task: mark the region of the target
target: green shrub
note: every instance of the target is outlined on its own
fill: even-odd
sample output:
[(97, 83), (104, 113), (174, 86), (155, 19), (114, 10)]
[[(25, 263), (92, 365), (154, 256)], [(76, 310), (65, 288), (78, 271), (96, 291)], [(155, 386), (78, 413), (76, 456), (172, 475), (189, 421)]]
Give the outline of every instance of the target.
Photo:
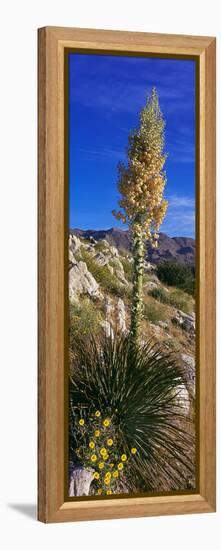
[(157, 287), (150, 291), (149, 290), (149, 295), (161, 302), (167, 304), (169, 304), (170, 303), (169, 298), (169, 293), (165, 291), (165, 289), (161, 287)]
[(169, 301), (170, 305), (175, 307), (176, 308), (181, 310), (185, 313), (190, 313), (193, 309), (193, 305), (191, 301), (191, 298), (180, 290), (179, 289), (175, 289), (170, 292), (169, 297)]
[(169, 286), (174, 286), (181, 289), (189, 294), (194, 294), (195, 288), (195, 275), (194, 268), (189, 267), (189, 266), (178, 263), (171, 261), (165, 261), (157, 266), (157, 275), (160, 281), (161, 281)]
[(71, 304), (69, 311), (69, 337), (70, 345), (75, 345), (75, 341), (76, 337), (85, 336), (92, 334), (97, 334), (100, 329), (100, 321), (102, 320), (102, 316), (95, 305), (88, 299), (84, 297), (79, 305), (77, 304)]
[(160, 304), (156, 303), (153, 301), (149, 301), (144, 304), (144, 308), (143, 315), (144, 319), (155, 324), (159, 324), (159, 321), (164, 321), (167, 319), (167, 315), (166, 308)]
[(132, 282), (133, 276), (133, 263), (128, 260), (128, 259), (124, 257), (119, 261), (121, 261), (124, 271), (125, 275), (129, 282)]
[(107, 246), (105, 244), (103, 240), (98, 241), (94, 246), (94, 249), (98, 252), (103, 252), (107, 250)]
[(160, 302), (174, 307), (181, 310), (186, 313), (188, 313), (193, 309), (193, 305), (191, 301), (191, 298), (181, 290), (179, 289), (175, 289), (168, 292), (163, 288), (161, 286), (150, 291), (149, 294), (151, 296)]

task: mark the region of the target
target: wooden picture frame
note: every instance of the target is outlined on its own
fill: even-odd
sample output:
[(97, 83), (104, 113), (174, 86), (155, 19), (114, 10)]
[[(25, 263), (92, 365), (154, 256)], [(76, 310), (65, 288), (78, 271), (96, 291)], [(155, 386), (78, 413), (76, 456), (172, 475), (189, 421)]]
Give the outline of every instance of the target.
[[(38, 138), (39, 154), (39, 348), (38, 394), (39, 414), (38, 519), (44, 522), (55, 522), (193, 513), (215, 512), (215, 482), (216, 478), (215, 459), (215, 105), (215, 38), (129, 32), (50, 27), (39, 29), (39, 81), (39, 134)], [(74, 501), (65, 501), (64, 480), (64, 458), (65, 432), (64, 427), (65, 393), (64, 368), (67, 343), (65, 333), (65, 263), (67, 256), (65, 221), (66, 217), (67, 191), (65, 167), (64, 102), (64, 77), (65, 71), (64, 52), (67, 47), (85, 50), (143, 53), (195, 56), (198, 61), (199, 71), (199, 120), (198, 143), (199, 192), (197, 198), (198, 220), (198, 279), (199, 283), (198, 320), (199, 348), (199, 491), (194, 494), (188, 494), (93, 500), (85, 499)]]

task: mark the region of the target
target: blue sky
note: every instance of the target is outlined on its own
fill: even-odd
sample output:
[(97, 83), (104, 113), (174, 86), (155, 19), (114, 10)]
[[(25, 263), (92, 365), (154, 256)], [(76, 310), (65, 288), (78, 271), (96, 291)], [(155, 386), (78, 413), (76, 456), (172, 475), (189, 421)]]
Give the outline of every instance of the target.
[(118, 208), (117, 171), (117, 161), (126, 161), (125, 149), (127, 145), (129, 131), (138, 126), (140, 113), (153, 86), (157, 88), (160, 104), (166, 123), (166, 140), (165, 149), (169, 155), (165, 167), (167, 175), (165, 194), (169, 201), (169, 208), (160, 230), (171, 236), (195, 236), (195, 62), (191, 60), (148, 58), (122, 56), (81, 54), (70, 53), (69, 58), (69, 216), (69, 226), (85, 229), (106, 229), (114, 226), (128, 228), (112, 216), (111, 211)]

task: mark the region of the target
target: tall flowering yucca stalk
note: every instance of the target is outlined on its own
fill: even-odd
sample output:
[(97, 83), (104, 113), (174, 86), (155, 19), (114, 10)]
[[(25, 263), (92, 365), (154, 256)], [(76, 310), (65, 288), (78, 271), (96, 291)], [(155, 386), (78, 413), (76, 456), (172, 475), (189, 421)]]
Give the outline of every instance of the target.
[(163, 169), (166, 158), (164, 150), (164, 135), (165, 123), (160, 108), (156, 89), (154, 87), (140, 115), (140, 126), (130, 134), (127, 152), (128, 158), (127, 165), (120, 163), (118, 168), (119, 172), (118, 188), (121, 195), (119, 202), (120, 212), (113, 211), (113, 215), (130, 226), (132, 239), (132, 249), (134, 260), (133, 295), (131, 313), (131, 339), (134, 344), (138, 341), (140, 323), (142, 318), (143, 304), (143, 281), (145, 250), (145, 243), (148, 239), (154, 247), (158, 245), (159, 229), (165, 215), (168, 203), (163, 197), (166, 180), (166, 175)]

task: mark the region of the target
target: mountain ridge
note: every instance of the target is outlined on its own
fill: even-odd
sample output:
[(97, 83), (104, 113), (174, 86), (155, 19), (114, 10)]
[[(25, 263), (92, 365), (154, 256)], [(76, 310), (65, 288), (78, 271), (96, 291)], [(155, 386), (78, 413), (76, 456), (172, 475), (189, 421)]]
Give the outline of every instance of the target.
[[(170, 237), (164, 233), (159, 233), (159, 241), (158, 248), (154, 248), (147, 242), (147, 258), (151, 263), (156, 264), (165, 261), (175, 261), (193, 266), (195, 263), (195, 238), (178, 236), (176, 237)], [(118, 248), (122, 248), (129, 250), (131, 246), (131, 242), (129, 230), (125, 230), (112, 227), (113, 228), (96, 230), (93, 229), (83, 230), (79, 228), (74, 228), (69, 230), (70, 233), (82, 238), (88, 239), (92, 238), (98, 241), (104, 239), (112, 242), (112, 244)]]

